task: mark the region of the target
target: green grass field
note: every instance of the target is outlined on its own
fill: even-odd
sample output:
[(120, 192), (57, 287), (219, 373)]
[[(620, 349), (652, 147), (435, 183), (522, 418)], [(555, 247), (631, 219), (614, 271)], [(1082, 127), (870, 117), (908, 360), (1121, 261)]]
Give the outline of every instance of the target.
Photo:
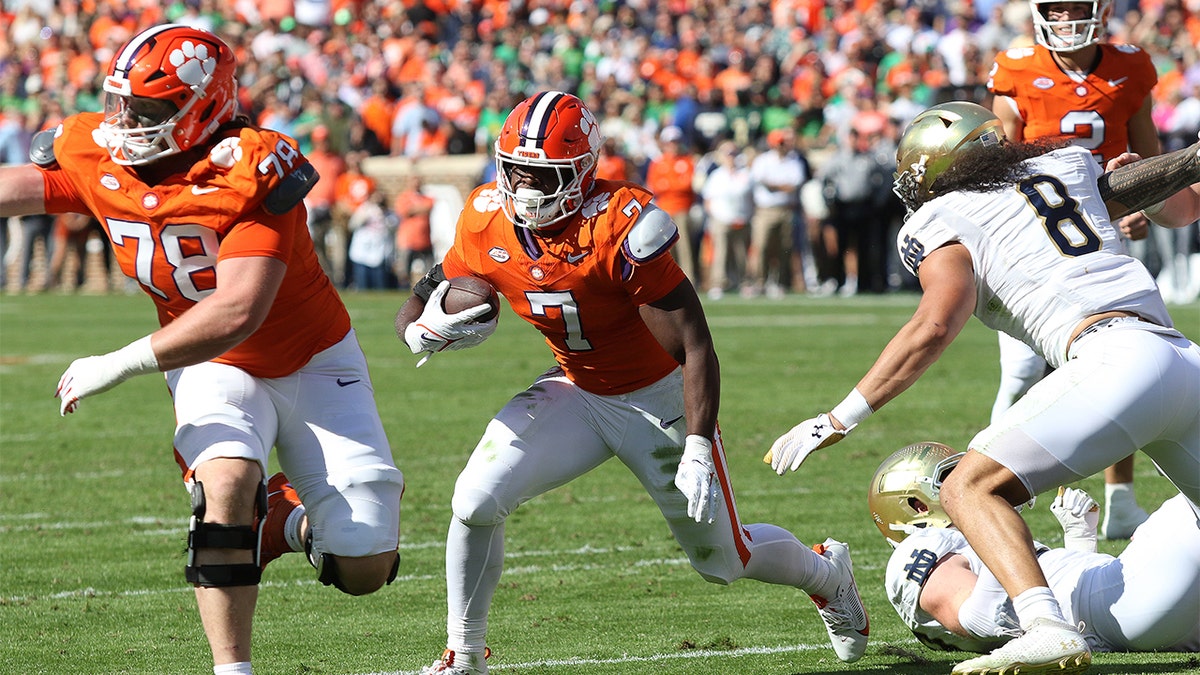
[[(784, 525), (810, 545), (832, 536), (850, 543), (860, 588), (872, 618), (871, 645), (862, 661), (848, 665), (836, 661), (812, 602), (799, 592), (746, 580), (726, 587), (706, 583), (693, 573), (647, 495), (616, 461), (525, 505), (509, 519), (506, 570), (491, 613), (492, 671), (509, 675), (613, 675), (857, 673), (947, 674), (958, 656), (928, 651), (911, 638), (885, 600), (881, 582), (889, 548), (869, 519), (865, 499), (866, 483), (881, 459), (911, 441), (938, 440), (962, 449), (988, 417), (998, 375), (996, 337), (975, 320), (923, 380), (868, 421), (846, 441), (813, 457), (799, 472), (778, 478), (760, 459), (777, 434), (840, 401), (916, 305), (916, 295), (846, 299), (725, 300), (707, 305), (723, 372), (722, 426), (742, 520)], [(84, 403), (78, 413), (61, 419), (52, 390), (71, 359), (116, 348), (154, 329), (152, 303), (143, 296), (86, 296), (0, 297), (0, 674), (211, 673), (210, 657), (183, 568), (188, 501), (171, 454), (172, 410), (162, 378), (140, 377)], [(403, 295), (346, 296), (372, 370), (380, 411), (408, 485), (402, 508), (401, 569), (397, 582), (372, 596), (354, 598), (320, 585), (300, 555), (285, 556), (266, 569), (255, 624), (255, 669), (263, 675), (413, 673), (442, 652), (445, 626), (443, 547), (453, 481), (491, 414), (551, 363), (548, 351), (532, 330), (505, 309), (497, 335), (477, 349), (440, 355), (420, 369), (390, 327)], [(1184, 654), (1100, 654), (1091, 672), (1108, 674), (1200, 672), (1200, 659)], [(1173, 491), (1144, 458), (1136, 463), (1139, 501), (1152, 509)], [(1036, 536), (1053, 546), (1062, 541), (1046, 499), (1027, 514)], [(1200, 336), (1200, 306), (1173, 307), (1176, 322), (1194, 339)], [(1081, 485), (1102, 498), (1102, 480), (1095, 476)], [(1101, 550), (1116, 553), (1121, 545), (1102, 541)]]

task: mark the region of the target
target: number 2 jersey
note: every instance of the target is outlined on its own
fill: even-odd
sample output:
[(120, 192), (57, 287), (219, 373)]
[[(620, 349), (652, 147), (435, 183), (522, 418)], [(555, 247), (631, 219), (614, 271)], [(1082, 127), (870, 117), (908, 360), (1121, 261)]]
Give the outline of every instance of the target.
[(897, 242), (902, 262), (915, 276), (925, 255), (952, 241), (964, 245), (972, 256), (977, 294), (974, 314), (988, 327), (1004, 332), (1028, 344), (1056, 368), (1063, 366), (1072, 330), (1087, 316), (1117, 310), (1132, 312), (1166, 329), (1174, 326), (1153, 278), (1141, 262), (1128, 255), (1101, 199), (1095, 183), (1102, 171), (1085, 148), (1068, 146), (1025, 161), (1029, 175), (1014, 186), (988, 193), (957, 191), (928, 201), (909, 217), (898, 234)]
[(1135, 46), (1100, 44), (1100, 60), (1094, 70), (1081, 79), (1063, 72), (1048, 49), (1041, 46), (1016, 48), (997, 54), (986, 86), (992, 94), (1012, 98), (1024, 123), (1024, 140), (1064, 135), (1072, 138), (1072, 142), (1091, 151), (1101, 165), (1129, 149), (1128, 122), (1141, 107), (1157, 81), (1156, 70), (1148, 54)]
[(317, 353), (339, 342), (351, 328), (348, 313), (329, 279), (320, 268), (306, 224), (306, 211), (301, 203), (279, 216), (265, 210), (263, 201), (289, 173), (307, 162), (299, 153), (292, 138), (251, 126), (223, 129), (214, 137), (212, 150), (185, 173), (177, 173), (154, 185), (144, 183), (134, 168), (113, 163), (99, 135), (100, 113), (84, 113), (68, 117), (57, 130), (54, 145), (57, 166), (43, 171), (47, 213), (75, 212), (95, 215), (105, 230), (124, 275), (137, 281), (156, 304), (160, 325), (168, 324), (216, 289), (216, 263), (231, 258), (261, 256), (283, 260), (288, 269), (266, 319), (255, 333), (214, 361), (238, 367), (257, 377), (274, 378), (294, 373)]
[(479, 187), (468, 197), (458, 223), (455, 242), (441, 264), (446, 278), (471, 274), (488, 280), (506, 299), (514, 311), (541, 332), (566, 376), (585, 391), (600, 395), (623, 394), (645, 387), (663, 378), (680, 365), (661, 346), (640, 317), (638, 307), (660, 300), (686, 278), (668, 251), (678, 235), (673, 226), (663, 227), (664, 218), (644, 216), (658, 207), (651, 205), (652, 193), (631, 183), (598, 180), (578, 213), (571, 217), (563, 230), (552, 237), (534, 236), (529, 230), (513, 225), (501, 209), (501, 196), (493, 182)]

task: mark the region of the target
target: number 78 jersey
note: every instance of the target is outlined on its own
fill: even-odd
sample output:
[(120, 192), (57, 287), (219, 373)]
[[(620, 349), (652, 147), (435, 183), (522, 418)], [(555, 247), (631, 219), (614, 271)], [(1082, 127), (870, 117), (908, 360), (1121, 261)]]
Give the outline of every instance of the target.
[(283, 261), (288, 269), (265, 321), (253, 335), (214, 361), (236, 366), (257, 377), (280, 377), (296, 371), (318, 352), (337, 343), (350, 329), (349, 317), (332, 284), (320, 268), (306, 224), (306, 210), (299, 204), (282, 214), (271, 215), (261, 204), (286, 176), (307, 162), (287, 136), (252, 127), (223, 130), (209, 154), (198, 159), (186, 173), (174, 174), (153, 185), (146, 184), (134, 168), (117, 165), (111, 159), (97, 131), (102, 115), (84, 112), (67, 118), (59, 129), (54, 144), (58, 166), (44, 171), (46, 210), (50, 213), (90, 213), (97, 218), (108, 235), (115, 257), (125, 275), (137, 281), (156, 304), (161, 326), (169, 323), (216, 290), (218, 261), (238, 257), (271, 257)]
[(961, 243), (971, 254), (977, 292), (975, 314), (985, 325), (1009, 334), (1030, 346), (1056, 368), (1064, 364), (1071, 332), (1082, 319), (1094, 314), (1118, 310), (1133, 312), (1166, 328), (1174, 325), (1154, 281), (1142, 263), (1127, 254), (1098, 193), (1096, 182), (1102, 171), (1084, 148), (1069, 146), (1026, 161), (1028, 176), (1012, 186), (993, 192), (953, 192), (925, 203), (905, 222), (896, 239), (903, 265), (916, 275), (925, 256), (947, 243)]

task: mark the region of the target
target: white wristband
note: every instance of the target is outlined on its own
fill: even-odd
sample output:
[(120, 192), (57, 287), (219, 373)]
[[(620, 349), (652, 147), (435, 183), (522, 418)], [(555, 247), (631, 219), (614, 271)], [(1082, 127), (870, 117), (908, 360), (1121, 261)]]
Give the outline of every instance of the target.
[(114, 362), (126, 377), (130, 377), (159, 371), (158, 361), (151, 345), (151, 336), (147, 335), (110, 354)]
[(874, 412), (861, 393), (855, 387), (845, 399), (831, 410), (829, 414), (844, 426), (845, 426), (847, 433), (868, 417)]
[(684, 457), (694, 456), (698, 455), (707, 458), (711, 457), (712, 447), (712, 440), (696, 434), (690, 434), (685, 437), (684, 453)]

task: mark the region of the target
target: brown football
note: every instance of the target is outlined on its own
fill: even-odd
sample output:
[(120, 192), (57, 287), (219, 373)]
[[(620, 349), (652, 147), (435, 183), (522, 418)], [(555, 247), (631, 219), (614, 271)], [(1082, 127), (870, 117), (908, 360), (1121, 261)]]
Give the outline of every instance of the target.
[(449, 279), (451, 286), (443, 299), (443, 307), (446, 313), (453, 314), (483, 304), (488, 304), (491, 308), (488, 312), (474, 321), (481, 322), (486, 322), (497, 316), (499, 311), (499, 300), (497, 292), (494, 287), (484, 279), (473, 276), (460, 276)]

